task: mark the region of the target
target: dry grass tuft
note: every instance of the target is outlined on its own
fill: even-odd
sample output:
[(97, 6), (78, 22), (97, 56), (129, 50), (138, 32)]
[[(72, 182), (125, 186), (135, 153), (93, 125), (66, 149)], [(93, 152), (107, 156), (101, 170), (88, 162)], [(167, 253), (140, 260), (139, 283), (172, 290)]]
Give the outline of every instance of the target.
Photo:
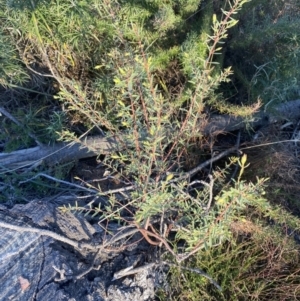
[(231, 230), (233, 234), (237, 236), (242, 235), (251, 235), (255, 233), (261, 233), (262, 230), (260, 226), (256, 225), (256, 224), (249, 220), (239, 220), (231, 223)]
[(287, 206), (292, 210), (296, 212), (300, 211), (300, 205), (295, 199), (298, 194), (299, 196), (300, 170), (300, 144), (294, 141), (288, 142), (288, 140), (293, 140), (297, 139), (298, 131), (298, 125), (292, 125), (288, 128), (278, 125), (272, 125), (258, 133), (258, 137), (254, 142), (256, 143), (244, 151), (247, 153), (250, 164), (249, 168), (246, 171), (246, 176), (248, 179), (253, 181), (257, 176), (262, 177), (269, 178), (269, 183), (267, 191), (269, 200), (277, 204)]

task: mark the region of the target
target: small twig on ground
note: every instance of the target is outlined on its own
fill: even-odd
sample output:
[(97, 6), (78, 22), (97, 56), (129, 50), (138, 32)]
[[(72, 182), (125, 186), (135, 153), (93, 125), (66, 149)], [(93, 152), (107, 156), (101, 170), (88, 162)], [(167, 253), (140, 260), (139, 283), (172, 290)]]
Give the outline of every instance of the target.
[(80, 279), (90, 272), (90, 271), (94, 270), (98, 270), (102, 267), (100, 266), (102, 265), (94, 266), (94, 260), (88, 268), (77, 275), (74, 276), (75, 279)]
[(133, 266), (128, 267), (119, 271), (115, 273), (114, 273), (112, 281), (114, 281), (123, 277), (130, 275), (136, 274), (143, 271), (151, 268), (157, 265), (156, 263), (151, 263), (146, 265), (145, 265), (141, 267), (135, 268), (133, 268)]
[(68, 278), (65, 275), (65, 271), (66, 273), (65, 269), (60, 269), (55, 266), (55, 265), (52, 265), (53, 269), (57, 272), (59, 273), (59, 278), (55, 278), (54, 280), (58, 282), (66, 280)]
[(258, 148), (260, 147), (274, 145), (284, 143), (288, 143), (295, 142), (299, 143), (300, 141), (300, 139), (290, 139), (286, 140), (282, 140), (273, 142), (264, 143), (256, 145), (248, 146), (249, 147), (244, 147), (240, 148), (241, 151), (249, 149)]
[(56, 277), (54, 280), (57, 282), (61, 282), (67, 280), (76, 280), (80, 279), (93, 270), (99, 270), (101, 267), (101, 265), (99, 265), (95, 267), (94, 264), (98, 254), (99, 254), (99, 250), (95, 255), (89, 267), (76, 275), (65, 275), (66, 272), (65, 269), (60, 269), (53, 265), (52, 266), (55, 271), (59, 273), (59, 278)]
[(191, 177), (204, 168), (214, 162), (224, 157), (233, 152), (237, 151), (237, 150), (236, 146), (233, 147), (228, 149), (222, 152), (216, 156), (202, 163), (193, 169), (188, 172), (184, 173), (182, 177), (186, 178)]
[(62, 180), (60, 180), (56, 178), (46, 174), (42, 173), (39, 173), (29, 179), (22, 181), (19, 182), (19, 185), (22, 184), (29, 182), (39, 177), (39, 176), (47, 178), (56, 182), (80, 189), (91, 193), (97, 193), (100, 195), (106, 195), (120, 193), (134, 190), (136, 187), (137, 186), (133, 185), (112, 190), (104, 191), (100, 191), (96, 189), (88, 188), (72, 183)]
[(199, 274), (203, 276), (209, 280), (219, 291), (222, 291), (222, 289), (220, 285), (210, 276), (202, 270), (195, 268), (190, 268), (182, 266), (168, 262), (164, 261), (160, 262), (166, 265), (182, 269)]
[(112, 238), (106, 242), (105, 242), (101, 245), (96, 246), (92, 244), (88, 243), (83, 243), (76, 241), (72, 240), (68, 238), (51, 231), (32, 227), (20, 226), (14, 225), (4, 222), (0, 221), (0, 227), (15, 231), (22, 233), (26, 232), (35, 233), (40, 236), (47, 236), (72, 246), (75, 248), (80, 249), (86, 248), (87, 249), (98, 252), (103, 251), (105, 252), (105, 248), (121, 240), (138, 232), (139, 232), (139, 229), (135, 228), (122, 234), (118, 233)]
[(120, 232), (119, 232), (109, 240), (108, 241), (103, 243), (103, 247), (111, 246), (113, 244), (123, 239), (128, 237), (129, 236), (133, 235), (138, 232), (139, 232), (139, 229), (135, 228), (133, 230), (125, 232), (120, 234)]
[(79, 185), (62, 180), (60, 180), (49, 175), (43, 173), (39, 173), (37, 174), (31, 178), (26, 180), (22, 181), (19, 182), (19, 185), (22, 184), (29, 182), (39, 177), (39, 176), (44, 177), (59, 183), (64, 184), (69, 186), (78, 188), (82, 190), (84, 190), (91, 193), (98, 193), (99, 191), (95, 189), (87, 188), (84, 187)]
[(90, 272), (90, 271), (94, 270), (98, 270), (102, 267), (101, 266), (100, 264), (96, 266), (95, 267), (95, 262), (101, 250), (100, 248), (95, 254), (89, 267), (76, 275), (73, 276), (73, 278), (78, 280), (79, 279), (80, 279)]
[(119, 193), (130, 191), (134, 190), (135, 188), (136, 190), (136, 186), (135, 185), (131, 185), (131, 186), (124, 187), (112, 190), (110, 190), (102, 192), (102, 191), (98, 193), (101, 195), (105, 195)]
[(233, 152), (235, 152), (238, 150), (236, 146), (234, 146), (222, 152), (216, 156), (202, 163), (193, 169), (183, 174), (177, 178), (171, 180), (170, 182), (176, 182), (180, 181), (184, 179), (190, 178), (196, 174), (198, 172), (212, 163), (224, 157)]
[(143, 271), (154, 267), (155, 266), (159, 266), (162, 264), (182, 269), (201, 275), (206, 278), (220, 291), (222, 291), (222, 289), (220, 285), (210, 276), (202, 270), (195, 268), (190, 268), (171, 263), (166, 261), (164, 261), (157, 263), (153, 263), (147, 264), (143, 266), (135, 268), (133, 268), (133, 266), (128, 267), (117, 272), (113, 275), (113, 277), (112, 281), (131, 275), (136, 274)]
[(74, 247), (75, 248), (80, 249), (84, 248), (96, 251), (101, 247), (101, 250), (103, 250), (102, 246), (98, 247), (88, 243), (81, 243), (77, 241), (75, 241), (63, 236), (51, 231), (32, 227), (20, 226), (13, 225), (5, 222), (0, 221), (0, 227), (2, 227), (11, 230), (17, 231), (22, 233), (27, 232), (35, 233), (40, 236), (47, 236), (59, 241), (63, 242)]

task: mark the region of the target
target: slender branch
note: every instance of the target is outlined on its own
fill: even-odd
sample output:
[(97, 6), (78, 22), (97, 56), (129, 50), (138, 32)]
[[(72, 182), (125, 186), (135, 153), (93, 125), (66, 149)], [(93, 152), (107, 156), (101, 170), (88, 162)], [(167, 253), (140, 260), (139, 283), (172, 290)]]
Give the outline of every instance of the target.
[(190, 268), (175, 264), (166, 261), (162, 261), (162, 263), (171, 266), (176, 267), (182, 269), (199, 274), (203, 276), (209, 280), (219, 291), (222, 291), (222, 289), (220, 285), (210, 276), (202, 270), (200, 269), (194, 268)]
[(63, 236), (51, 231), (37, 228), (22, 226), (18, 226), (14, 225), (1, 221), (0, 222), (0, 227), (2, 227), (11, 230), (17, 231), (21, 233), (27, 232), (34, 233), (35, 233), (40, 236), (47, 236), (72, 246), (75, 248), (80, 249), (84, 248), (96, 251), (100, 248), (88, 243), (82, 243), (75, 241)]
[(156, 266), (160, 266), (162, 264), (189, 271), (190, 272), (196, 273), (206, 278), (220, 291), (222, 291), (222, 289), (220, 285), (210, 276), (202, 270), (201, 269), (185, 267), (165, 261), (162, 261), (158, 263), (150, 263), (140, 267), (135, 268), (132, 266), (130, 266), (115, 273), (112, 281), (114, 281), (123, 277), (136, 274), (152, 268)]
[(103, 245), (104, 247), (113, 245), (115, 243), (123, 239), (133, 235), (139, 232), (139, 229), (135, 228), (131, 230), (120, 234), (120, 232), (119, 232), (114, 236), (107, 242), (106, 241)]
[(173, 182), (177, 182), (184, 179), (189, 178), (193, 176), (198, 172), (204, 168), (208, 166), (214, 162), (224, 157), (233, 152), (236, 152), (237, 150), (236, 146), (234, 146), (222, 152), (216, 156), (202, 163), (193, 169), (188, 172), (185, 173), (178, 178), (170, 181)]
[(44, 177), (54, 181), (58, 183), (64, 184), (73, 187), (78, 188), (85, 191), (92, 193), (98, 193), (98, 190), (84, 187), (79, 185), (62, 180), (60, 180), (56, 178), (46, 174), (42, 173), (39, 173), (37, 174), (31, 178), (26, 180), (22, 181), (19, 182), (19, 185), (32, 181), (37, 178), (40, 177)]
[(158, 264), (155, 263), (151, 263), (137, 268), (133, 268), (133, 266), (128, 267), (119, 271), (115, 273), (114, 273), (112, 281), (114, 281), (121, 278), (126, 276), (135, 274), (151, 268), (152, 268)]
[(99, 192), (100, 195), (107, 195), (111, 194), (120, 193), (124, 192), (131, 191), (137, 188), (137, 186), (133, 185), (129, 186), (128, 186), (112, 190), (104, 191)]

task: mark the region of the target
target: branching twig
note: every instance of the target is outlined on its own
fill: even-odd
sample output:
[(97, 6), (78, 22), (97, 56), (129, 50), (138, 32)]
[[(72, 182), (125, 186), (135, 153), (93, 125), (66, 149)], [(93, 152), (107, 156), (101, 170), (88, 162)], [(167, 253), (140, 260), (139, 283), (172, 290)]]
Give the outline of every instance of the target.
[(182, 269), (199, 274), (203, 276), (209, 280), (219, 291), (222, 291), (222, 289), (220, 285), (210, 276), (202, 270), (195, 268), (190, 268), (182, 266), (168, 262), (164, 261), (162, 261), (162, 263), (170, 266)]
[(80, 189), (91, 193), (97, 193), (100, 195), (106, 195), (120, 193), (134, 190), (137, 187), (133, 185), (116, 189), (112, 190), (105, 191), (103, 192), (96, 189), (88, 188), (72, 183), (62, 180), (60, 180), (56, 178), (46, 174), (42, 173), (39, 173), (37, 174), (31, 178), (23, 181), (20, 181), (18, 185), (23, 184), (33, 180), (39, 177), (39, 176), (47, 178), (56, 182)]
[(196, 174), (198, 172), (207, 166), (216, 161), (224, 157), (233, 152), (236, 152), (237, 150), (236, 146), (234, 146), (222, 152), (216, 156), (202, 163), (190, 171), (183, 174), (179, 177), (172, 180), (169, 182), (176, 182), (180, 181), (184, 179), (190, 178)]
[(100, 195), (106, 195), (120, 193), (124, 192), (131, 191), (137, 188), (135, 185), (131, 185), (131, 186), (124, 187), (112, 190), (105, 191), (103, 192), (99, 192)]
[(237, 150), (236, 146), (233, 147), (228, 149), (222, 152), (218, 155), (204, 162), (188, 172), (183, 175), (182, 177), (186, 178), (190, 178), (191, 177), (204, 168), (214, 162), (224, 157), (233, 152), (237, 151)]
[(133, 266), (128, 267), (119, 271), (115, 273), (114, 274), (112, 281), (114, 281), (123, 277), (130, 275), (136, 274), (143, 271), (151, 268), (158, 264), (155, 263), (151, 263), (137, 268), (133, 268)]
[(101, 245), (96, 246), (90, 243), (83, 243), (76, 241), (72, 240), (68, 238), (51, 231), (32, 227), (12, 225), (12, 224), (1, 221), (0, 222), (0, 227), (15, 231), (22, 233), (30, 232), (31, 233), (35, 233), (40, 236), (47, 236), (67, 244), (74, 247), (74, 248), (81, 249), (85, 248), (94, 251), (98, 252), (102, 251), (105, 252), (105, 248), (110, 246), (119, 241), (140, 231), (136, 228), (130, 231), (128, 231), (122, 234), (117, 233), (114, 237), (109, 240)]
[(29, 182), (41, 176), (42, 177), (44, 177), (59, 183), (64, 184), (69, 186), (78, 188), (82, 190), (84, 190), (91, 193), (96, 193), (100, 192), (95, 189), (89, 188), (88, 188), (72, 183), (62, 180), (60, 180), (56, 178), (46, 174), (42, 173), (39, 173), (37, 174), (31, 178), (26, 180), (22, 181), (19, 182), (19, 185), (22, 184)]
[(195, 268), (190, 268), (171, 263), (166, 261), (161, 261), (163, 262), (155, 263), (150, 263), (140, 267), (135, 268), (132, 266), (126, 268), (119, 271), (114, 274), (112, 282), (123, 277), (136, 274), (154, 267), (156, 266), (160, 266), (162, 264), (170, 266), (177, 268), (186, 270), (190, 272), (196, 273), (203, 276), (209, 280), (219, 291), (223, 291), (220, 285), (210, 276), (202, 270)]
[(88, 268), (87, 268), (76, 275), (65, 275), (66, 272), (65, 269), (60, 269), (58, 268), (54, 265), (52, 266), (54, 270), (58, 272), (59, 274), (59, 278), (55, 278), (55, 281), (59, 282), (72, 279), (76, 280), (80, 279), (93, 270), (99, 270), (101, 267), (101, 265), (95, 266), (94, 267), (95, 261), (100, 251), (99, 249), (98, 252), (96, 252)]
[(120, 234), (120, 232), (119, 232), (109, 240), (108, 241), (103, 243), (104, 248), (105, 247), (110, 246), (119, 241), (123, 239), (133, 235), (139, 232), (139, 229), (135, 228), (133, 230), (125, 232), (125, 233)]
[(35, 233), (40, 236), (47, 236), (72, 246), (75, 248), (80, 249), (84, 248), (96, 251), (100, 248), (88, 243), (82, 243), (75, 241), (63, 236), (51, 231), (37, 228), (22, 226), (18, 226), (14, 225), (4, 222), (0, 221), (0, 227), (2, 227), (11, 230), (17, 231), (21, 233), (22, 233), (26, 232)]

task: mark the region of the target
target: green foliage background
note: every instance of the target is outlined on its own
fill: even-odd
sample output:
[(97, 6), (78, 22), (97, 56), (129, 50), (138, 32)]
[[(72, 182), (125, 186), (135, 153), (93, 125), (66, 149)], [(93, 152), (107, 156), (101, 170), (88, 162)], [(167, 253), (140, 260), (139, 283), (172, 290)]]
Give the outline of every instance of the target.
[(245, 91), (244, 100), (254, 101), (252, 100), (259, 96), (265, 104), (273, 104), (292, 99), (297, 99), (299, 96), (299, 81), (300, 77), (299, 68), (299, 23), (300, 5), (299, 1), (259, 1), (255, 0), (246, 4), (243, 11), (240, 16), (240, 22), (238, 26), (233, 29), (232, 37), (228, 46), (229, 57), (227, 63), (232, 64), (237, 80), (238, 87), (242, 86)]

